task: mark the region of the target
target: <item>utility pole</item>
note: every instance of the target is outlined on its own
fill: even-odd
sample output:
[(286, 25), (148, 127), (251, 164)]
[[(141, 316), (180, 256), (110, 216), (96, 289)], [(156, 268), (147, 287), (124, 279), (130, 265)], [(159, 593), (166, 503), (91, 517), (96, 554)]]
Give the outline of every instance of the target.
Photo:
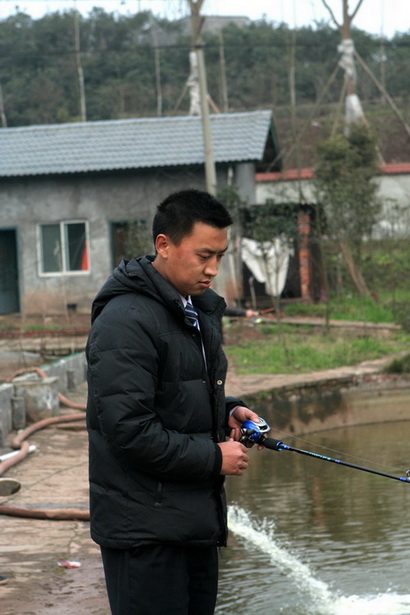
[(224, 54), (224, 44), (222, 31), (221, 30), (218, 32), (219, 46), (220, 65), (221, 81), (222, 94), (223, 106), (223, 112), (227, 114), (229, 110), (228, 91), (226, 77), (225, 52)]
[(75, 53), (77, 70), (79, 83), (80, 97), (80, 109), (81, 121), (84, 122), (86, 121), (86, 101), (85, 97), (84, 76), (81, 60), (80, 41), (79, 16), (79, 13), (75, 8), (74, 15), (74, 33)]
[(4, 106), (2, 88), (0, 83), (0, 113), (1, 125), (3, 128), (7, 127), (7, 121)]
[(157, 103), (157, 116), (160, 117), (162, 116), (162, 94), (161, 79), (160, 56), (160, 52), (158, 38), (158, 26), (156, 18), (155, 19), (151, 13), (150, 20), (151, 30), (154, 52), (155, 71), (156, 79)]
[(200, 15), (200, 10), (204, 0), (189, 0), (189, 4), (191, 12), (192, 40), (194, 53), (196, 52), (199, 83), (201, 116), (203, 133), (205, 161), (206, 184), (207, 190), (210, 194), (215, 195), (217, 184), (215, 166), (212, 145), (212, 140), (210, 124), (206, 73), (204, 57), (204, 45), (201, 38), (201, 32), (203, 19)]

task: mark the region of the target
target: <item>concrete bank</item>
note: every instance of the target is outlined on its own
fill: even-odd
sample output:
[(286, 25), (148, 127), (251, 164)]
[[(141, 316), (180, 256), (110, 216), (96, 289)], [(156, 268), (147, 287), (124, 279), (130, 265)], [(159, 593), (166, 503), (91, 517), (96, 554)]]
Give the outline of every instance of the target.
[[(86, 364), (83, 350), (50, 363), (35, 367), (30, 371), (25, 372), (26, 367), (15, 371), (15, 376), (11, 381), (0, 384), (0, 447), (4, 447), (11, 432), (25, 427), (27, 423), (58, 415), (60, 406), (59, 394), (68, 395), (74, 391), (86, 381)], [(44, 376), (37, 372), (37, 368)]]
[(393, 357), (360, 363), (359, 365), (302, 374), (250, 375), (228, 376), (227, 389), (228, 394), (240, 396), (246, 403), (257, 411), (270, 425), (272, 429), (277, 429), (290, 434), (300, 435), (333, 428), (384, 422), (410, 420), (410, 374), (388, 374), (383, 372), (393, 359), (408, 353), (402, 353)]
[[(382, 374), (383, 369), (392, 357), (383, 360), (367, 362), (360, 365), (304, 374), (246, 375), (228, 374), (226, 393), (243, 397), (262, 414), (269, 418), (273, 426), (282, 425), (292, 433), (304, 433), (324, 428), (385, 420), (410, 419), (406, 401), (408, 383), (405, 377), (399, 378)], [(57, 393), (70, 394), (85, 381), (85, 367), (84, 350), (87, 336), (82, 333), (70, 336), (52, 336), (0, 339), (0, 383), (0, 419), (0, 447), (5, 445), (9, 433), (24, 426), (24, 420), (33, 420), (58, 413)], [(399, 329), (397, 325), (338, 321), (330, 321), (331, 327), (353, 328), (357, 331), (387, 331)], [(5, 381), (15, 369), (40, 364), (31, 361), (40, 357), (44, 359), (40, 365), (48, 380), (43, 382), (37, 373), (22, 374), (13, 379), (13, 383)], [(324, 327), (323, 318), (282, 318), (283, 322), (306, 326)], [(73, 320), (72, 325), (77, 332), (88, 327), (89, 317), (82, 316), (82, 321)], [(390, 408), (387, 416), (384, 411), (386, 398), (394, 399), (394, 408)], [(380, 404), (367, 402), (375, 396), (380, 397)]]
[[(387, 421), (410, 420), (410, 375), (384, 374), (384, 368), (391, 362), (393, 356), (352, 366), (300, 374), (273, 374), (239, 375), (229, 372), (226, 385), (226, 394), (241, 397), (267, 420), (273, 428), (281, 429), (289, 433), (300, 434), (337, 427)], [(59, 411), (58, 393), (70, 396), (80, 387), (85, 393), (86, 365), (83, 349), (40, 367), (48, 378), (44, 379), (34, 372), (19, 375), (11, 382), (0, 384), (0, 447), (5, 446), (10, 432), (24, 427), (26, 422), (57, 415)], [(85, 339), (76, 339), (77, 348), (84, 349)], [(57, 347), (61, 349), (61, 341), (56, 340)]]

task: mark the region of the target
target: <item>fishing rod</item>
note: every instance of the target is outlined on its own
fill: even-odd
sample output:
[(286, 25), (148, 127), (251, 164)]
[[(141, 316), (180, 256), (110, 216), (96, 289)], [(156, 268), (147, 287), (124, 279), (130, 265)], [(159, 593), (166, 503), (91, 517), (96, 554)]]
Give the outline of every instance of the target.
[(410, 483), (410, 470), (407, 471), (404, 477), (394, 475), (363, 466), (354, 464), (338, 459), (316, 453), (306, 450), (293, 447), (286, 444), (281, 441), (265, 436), (270, 429), (269, 425), (260, 416), (258, 422), (248, 420), (243, 423), (241, 427), (241, 436), (240, 440), (247, 448), (251, 448), (255, 444), (262, 446), (270, 450), (279, 451), (286, 450), (295, 452), (322, 460), (349, 467), (355, 469), (371, 473), (404, 482)]

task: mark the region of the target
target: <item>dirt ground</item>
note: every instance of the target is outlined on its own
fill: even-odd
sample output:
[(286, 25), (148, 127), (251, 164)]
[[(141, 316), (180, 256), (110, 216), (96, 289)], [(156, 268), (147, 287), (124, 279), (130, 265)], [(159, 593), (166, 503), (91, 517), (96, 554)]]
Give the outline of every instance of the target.
[[(49, 511), (52, 515), (66, 510), (88, 511), (87, 450), (87, 439), (84, 420), (69, 425), (47, 428), (30, 435), (29, 442), (37, 447), (26, 459), (8, 470), (6, 476), (18, 479), (22, 485), (19, 492), (8, 498), (0, 498), (0, 574), (8, 577), (7, 583), (0, 585), (0, 612), (4, 615), (71, 615), (75, 613), (94, 615), (109, 615), (99, 548), (89, 537), (89, 522), (73, 519), (66, 520), (30, 518), (31, 511)], [(79, 561), (82, 567), (66, 569), (58, 564), (65, 561)], [(23, 509), (28, 518), (1, 513), (5, 508), (20, 515)], [(77, 403), (84, 397), (85, 389), (76, 392)], [(62, 410), (70, 415), (70, 409)]]
[(25, 317), (20, 314), (0, 315), (0, 381), (6, 381), (15, 371), (31, 367), (37, 367), (56, 360), (75, 352), (83, 351), (90, 324), (90, 314), (79, 314), (59, 316), (35, 316)]
[[(0, 615), (70, 615), (77, 613), (95, 615), (109, 615), (99, 548), (90, 538), (88, 522), (74, 519), (58, 520), (30, 518), (30, 510), (50, 511), (72, 509), (88, 511), (87, 440), (84, 420), (74, 424), (46, 428), (29, 436), (28, 441), (36, 446), (36, 451), (8, 470), (5, 474), (20, 481), (22, 486), (19, 492), (8, 498), (0, 498), (0, 575), (8, 577), (0, 586)], [(39, 365), (83, 349), (90, 322), (89, 314), (75, 315), (26, 317), (19, 315), (0, 316), (0, 380), (5, 380), (16, 370)], [(70, 394), (70, 400), (85, 405), (86, 390), (84, 384)], [(82, 567), (67, 569), (58, 564), (66, 560), (80, 562)], [(1, 513), (8, 507), (20, 514), (22, 508), (28, 518)], [(79, 412), (62, 407), (59, 412), (71, 414)]]

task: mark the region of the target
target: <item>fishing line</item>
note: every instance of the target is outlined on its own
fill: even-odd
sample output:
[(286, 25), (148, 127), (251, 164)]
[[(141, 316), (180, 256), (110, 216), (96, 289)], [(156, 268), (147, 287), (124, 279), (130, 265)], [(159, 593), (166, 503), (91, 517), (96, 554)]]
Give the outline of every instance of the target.
[(351, 460), (355, 460), (379, 466), (381, 468), (385, 468), (397, 472), (401, 470), (396, 467), (398, 466), (393, 466), (386, 464), (381, 463), (375, 460), (369, 459), (343, 451), (319, 444), (319, 443), (310, 441), (298, 436), (291, 434), (279, 429), (275, 428), (275, 432), (285, 437), (320, 449), (335, 454), (350, 458)]
[[(370, 459), (371, 460), (356, 455), (321, 445), (303, 438), (279, 429), (275, 428), (275, 432), (276, 432), (287, 438), (299, 441), (310, 446), (314, 446), (323, 450), (340, 455), (348, 457), (353, 460), (361, 461), (366, 463), (370, 463), (379, 466), (380, 468), (384, 467), (393, 471), (399, 471), (396, 466), (392, 466), (383, 464), (377, 461)], [(282, 413), (275, 410), (275, 415), (284, 419), (284, 420), (288, 420), (288, 416)]]
[(398, 476), (367, 467), (354, 464), (343, 460), (322, 455), (314, 452), (293, 447), (282, 442), (282, 441), (267, 437), (266, 434), (270, 429), (269, 425), (260, 416), (259, 419), (255, 422), (249, 420), (244, 422), (241, 427), (241, 436), (240, 440), (247, 448), (251, 448), (255, 443), (270, 450), (277, 451), (285, 450), (294, 452), (325, 461), (329, 462), (374, 474), (388, 478), (410, 483), (410, 470), (407, 471), (405, 476)]

